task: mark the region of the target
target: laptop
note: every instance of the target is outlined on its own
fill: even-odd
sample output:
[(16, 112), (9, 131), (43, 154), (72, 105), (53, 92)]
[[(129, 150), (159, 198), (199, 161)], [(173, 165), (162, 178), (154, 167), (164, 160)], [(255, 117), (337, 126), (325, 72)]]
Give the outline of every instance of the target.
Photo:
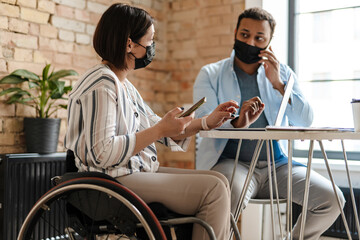
[(264, 131), (268, 129), (270, 128), (268, 127), (281, 127), (281, 125), (285, 112), (294, 84), (295, 80), (292, 74), (290, 73), (287, 83), (285, 87), (285, 91), (279, 107), (276, 119), (273, 125), (268, 126), (264, 128), (218, 128), (215, 130), (226, 131)]

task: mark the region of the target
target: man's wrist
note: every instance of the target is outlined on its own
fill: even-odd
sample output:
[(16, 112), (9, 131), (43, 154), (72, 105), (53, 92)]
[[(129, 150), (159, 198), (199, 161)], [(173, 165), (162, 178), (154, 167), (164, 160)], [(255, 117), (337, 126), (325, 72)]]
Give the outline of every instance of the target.
[(278, 86), (273, 88), (280, 92), (281, 95), (284, 95), (285, 91), (285, 85), (286, 84), (282, 83)]
[(232, 122), (230, 122), (233, 127), (236, 128), (237, 128), (236, 123), (236, 122), (239, 118), (239, 116), (237, 117), (232, 120), (230, 121)]

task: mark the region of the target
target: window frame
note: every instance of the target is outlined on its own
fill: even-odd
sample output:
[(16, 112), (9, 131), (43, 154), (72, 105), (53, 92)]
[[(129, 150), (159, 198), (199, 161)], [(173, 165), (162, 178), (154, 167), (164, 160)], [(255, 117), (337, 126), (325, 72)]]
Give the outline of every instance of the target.
[[(288, 28), (288, 64), (291, 69), (297, 74), (296, 55), (296, 50), (298, 46), (296, 41), (297, 23), (298, 2), (299, 0), (288, 0), (288, 23), (289, 21)], [(308, 158), (308, 150), (295, 149), (295, 145), (293, 143), (293, 156), (296, 158)], [(326, 151), (327, 157), (330, 159), (344, 159), (343, 151)], [(347, 160), (355, 160), (360, 161), (360, 151), (347, 151)], [(315, 158), (323, 158), (322, 151), (314, 149), (313, 156)], [(344, 9), (346, 8), (336, 8), (334, 9), (330, 9), (325, 11), (330, 11)], [(355, 81), (360, 81), (358, 78), (348, 80)], [(332, 81), (324, 81), (325, 84)], [(322, 11), (314, 11), (314, 13), (318, 12)], [(315, 82), (317, 80), (312, 80)]]

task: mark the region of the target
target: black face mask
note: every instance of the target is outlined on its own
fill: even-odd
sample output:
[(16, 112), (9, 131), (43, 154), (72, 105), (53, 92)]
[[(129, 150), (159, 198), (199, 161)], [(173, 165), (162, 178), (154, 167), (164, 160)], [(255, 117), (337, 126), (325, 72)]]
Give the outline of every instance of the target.
[(244, 42), (235, 39), (234, 48), (237, 59), (238, 58), (243, 62), (249, 64), (255, 63), (262, 59), (257, 55), (259, 55), (261, 50), (265, 50), (267, 48), (261, 48), (254, 46), (249, 45)]
[(155, 42), (153, 42), (150, 46), (146, 46), (146, 47), (138, 43), (135, 43), (145, 48), (146, 49), (146, 53), (144, 57), (142, 58), (137, 58), (130, 52), (134, 57), (135, 59), (135, 68), (133, 69), (138, 69), (146, 67), (149, 63), (150, 64), (153, 59), (155, 55)]

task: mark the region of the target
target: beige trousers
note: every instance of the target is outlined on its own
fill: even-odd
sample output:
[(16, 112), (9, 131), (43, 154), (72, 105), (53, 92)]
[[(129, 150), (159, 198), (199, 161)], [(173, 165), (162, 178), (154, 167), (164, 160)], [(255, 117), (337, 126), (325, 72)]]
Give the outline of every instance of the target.
[[(229, 239), (230, 227), (230, 191), (228, 181), (222, 174), (214, 171), (207, 171), (183, 169), (160, 167), (157, 173), (140, 172), (116, 178), (117, 180), (140, 196), (146, 203), (159, 202), (163, 204), (171, 210), (180, 214), (196, 216), (210, 224), (213, 228), (217, 239)], [(201, 226), (194, 224), (192, 239), (197, 240), (208, 239), (208, 234)]]

